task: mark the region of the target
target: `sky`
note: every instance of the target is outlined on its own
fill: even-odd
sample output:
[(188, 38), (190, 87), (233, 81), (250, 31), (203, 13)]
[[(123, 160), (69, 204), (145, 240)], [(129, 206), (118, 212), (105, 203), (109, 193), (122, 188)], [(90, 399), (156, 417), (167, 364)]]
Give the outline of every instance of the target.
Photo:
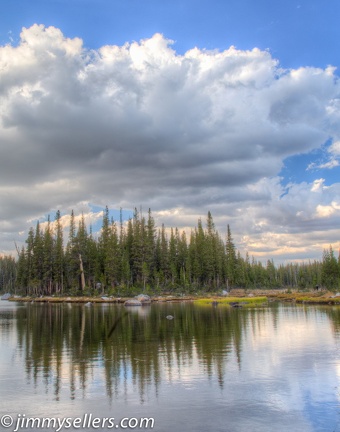
[(100, 226), (101, 210), (107, 205), (115, 217), (122, 207), (126, 219), (134, 208), (151, 209), (158, 225), (175, 226), (188, 231), (211, 211), (217, 228), (223, 237), (229, 224), (238, 250), (260, 260), (273, 259), (275, 263), (321, 259), (324, 247), (339, 250), (340, 182), (340, 96), (339, 77), (340, 3), (336, 0), (271, 1), (267, 0), (201, 0), (157, 0), (3, 0), (0, 21), (0, 254), (15, 253), (15, 246), (24, 244), (29, 227), (60, 210), (66, 225), (72, 209), (95, 227)]

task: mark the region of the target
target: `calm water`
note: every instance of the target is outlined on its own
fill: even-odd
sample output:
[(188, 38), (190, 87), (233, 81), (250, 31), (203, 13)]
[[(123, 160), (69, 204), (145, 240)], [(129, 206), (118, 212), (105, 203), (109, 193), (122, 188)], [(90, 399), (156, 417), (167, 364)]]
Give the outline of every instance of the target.
[[(154, 431), (181, 431), (279, 432), (340, 431), (340, 307), (312, 307), (276, 305), (254, 309), (236, 309), (200, 307), (189, 304), (162, 304), (130, 309), (115, 305), (97, 305), (90, 307), (79, 305), (20, 304), (0, 301), (0, 415), (11, 415), (15, 421), (24, 417), (82, 417), (86, 414), (101, 418), (108, 417), (116, 419), (154, 417)], [(89, 427), (75, 430), (99, 430)], [(165, 318), (170, 314), (174, 316), (173, 321)], [(14, 430), (14, 426), (0, 430)], [(42, 430), (33, 428), (20, 430)]]

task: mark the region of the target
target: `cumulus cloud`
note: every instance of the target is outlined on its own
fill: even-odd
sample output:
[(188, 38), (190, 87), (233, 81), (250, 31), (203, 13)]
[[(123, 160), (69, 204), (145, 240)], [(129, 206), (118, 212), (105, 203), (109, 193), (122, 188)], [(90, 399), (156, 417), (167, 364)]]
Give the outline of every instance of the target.
[[(331, 219), (338, 211), (336, 204), (339, 185), (335, 185), (316, 199), (312, 185), (293, 185), (284, 190), (277, 176), (286, 157), (310, 151), (323, 145), (329, 138), (333, 139), (332, 155), (336, 158), (339, 153), (339, 83), (334, 69), (302, 68), (295, 70), (283, 70), (269, 52), (257, 49), (242, 51), (232, 47), (224, 51), (206, 51), (195, 48), (182, 55), (176, 53), (170, 40), (157, 33), (152, 38), (119, 46), (104, 46), (95, 51), (86, 49), (79, 38), (69, 39), (57, 28), (35, 25), (22, 31), (19, 44), (0, 47), (0, 177), (0, 228), (3, 233), (1, 249), (9, 248), (9, 237), (15, 237), (25, 224), (58, 208), (66, 212), (83, 202), (129, 208), (141, 204), (175, 225), (188, 226), (211, 209), (222, 230), (229, 221), (234, 227), (235, 237), (259, 235), (259, 231), (276, 233), (283, 229), (304, 232), (317, 224), (326, 231)], [(333, 213), (321, 211), (319, 206), (334, 207)], [(250, 244), (242, 243), (246, 249)]]

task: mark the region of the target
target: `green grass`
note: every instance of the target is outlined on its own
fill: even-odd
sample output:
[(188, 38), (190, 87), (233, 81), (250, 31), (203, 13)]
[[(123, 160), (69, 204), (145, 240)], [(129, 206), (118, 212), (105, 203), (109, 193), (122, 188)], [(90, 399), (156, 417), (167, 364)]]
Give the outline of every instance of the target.
[(228, 306), (230, 306), (230, 303), (237, 303), (241, 305), (246, 307), (253, 306), (257, 306), (262, 305), (262, 304), (267, 302), (267, 297), (263, 296), (259, 297), (240, 297), (210, 298), (206, 298), (194, 300), (194, 304), (197, 305), (212, 305), (213, 301), (219, 305)]

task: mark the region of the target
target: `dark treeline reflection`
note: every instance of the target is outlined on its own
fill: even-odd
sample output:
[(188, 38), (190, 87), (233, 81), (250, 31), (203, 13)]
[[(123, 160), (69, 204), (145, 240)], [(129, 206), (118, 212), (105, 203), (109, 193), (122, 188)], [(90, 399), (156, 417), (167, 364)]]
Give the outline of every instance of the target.
[[(185, 366), (202, 366), (205, 374), (212, 377), (215, 373), (219, 382), (223, 386), (223, 372), (228, 362), (228, 356), (234, 353), (240, 363), (242, 333), (245, 326), (245, 315), (234, 309), (197, 307), (191, 305), (156, 305), (133, 308), (111, 305), (97, 305), (89, 307), (82, 305), (52, 304), (31, 304), (17, 310), (18, 343), (20, 351), (25, 358), (27, 376), (38, 385), (42, 380), (48, 389), (53, 386), (56, 398), (67, 382), (73, 399), (79, 389), (85, 391), (90, 382), (95, 379), (94, 375), (99, 374), (106, 388), (106, 392), (110, 398), (120, 395), (131, 384), (137, 387), (142, 398), (147, 386), (152, 385), (156, 390), (162, 380), (169, 380)], [(171, 320), (165, 318), (170, 314), (175, 318)]]
[(324, 309), (325, 312), (329, 318), (332, 325), (333, 331), (337, 339), (340, 339), (340, 308), (336, 306), (330, 307), (325, 306)]
[[(224, 307), (200, 307), (189, 304), (165, 304), (131, 308), (115, 305), (95, 305), (91, 306), (62, 304), (29, 304), (18, 309), (16, 314), (17, 332), (19, 350), (24, 359), (28, 380), (38, 386), (44, 385), (46, 393), (53, 391), (56, 399), (66, 396), (72, 399), (83, 397), (89, 392), (106, 393), (110, 400), (134, 393), (142, 403), (150, 389), (156, 393), (160, 385), (169, 382), (182, 382), (189, 373), (191, 380), (202, 376), (215, 380), (223, 388), (228, 368), (236, 367), (242, 369), (242, 360), (247, 358), (248, 354), (245, 349), (251, 338), (268, 329), (275, 332), (279, 321), (285, 313), (279, 306), (242, 310), (229, 309)], [(329, 316), (336, 334), (340, 335), (340, 312), (337, 308), (316, 310), (305, 308), (305, 314), (325, 312)], [(167, 319), (168, 314), (174, 316), (172, 320)]]

